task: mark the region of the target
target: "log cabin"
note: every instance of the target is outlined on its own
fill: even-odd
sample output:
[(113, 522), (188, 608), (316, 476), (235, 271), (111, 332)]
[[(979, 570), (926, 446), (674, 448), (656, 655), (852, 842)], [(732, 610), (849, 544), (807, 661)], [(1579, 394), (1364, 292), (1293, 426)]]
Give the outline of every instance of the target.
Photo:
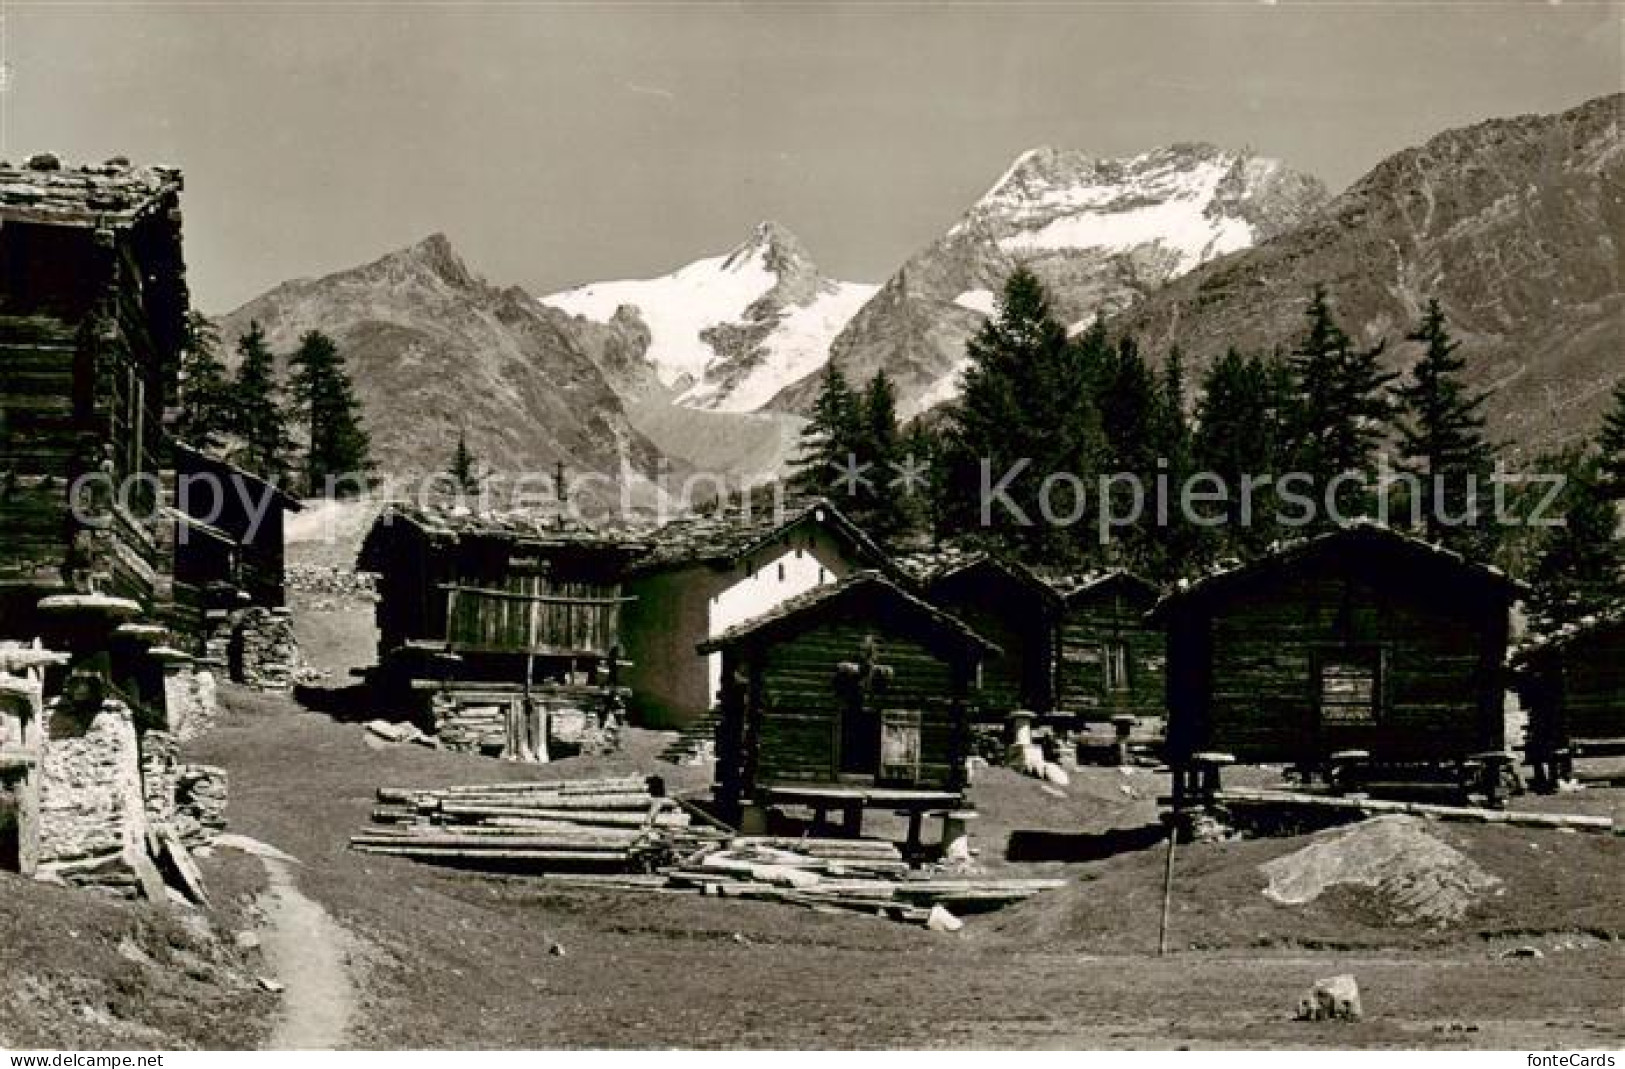
[(1500, 571), (1373, 523), (1359, 523), (1277, 548), (1254, 561), (1210, 574), (1159, 601), (1149, 619), (1167, 630), (1168, 759), (1176, 771), (1176, 797), (1194, 765), (1209, 759), (1296, 765), (1305, 775), (1334, 767), (1334, 757), (1376, 766), (1466, 770), (1481, 756), (1505, 751), (1503, 664), (1509, 636), (1510, 608), (1522, 588)]
[(188, 306), (181, 238), (178, 170), (134, 167), (120, 157), (96, 167), (67, 168), (47, 153), (32, 157), (22, 167), (0, 166), (0, 636), (28, 639), (41, 631), (35, 608), (41, 596), (71, 590), (106, 593), (152, 608), (161, 580), (157, 533), (160, 464), (165, 406), (174, 394)]
[(554, 512), (472, 513), (465, 509), (391, 507), (379, 517), (362, 544), (357, 569), (378, 575), (379, 665), (373, 681), (380, 698), (413, 712), (439, 732), (444, 744), (528, 760), (544, 756), (538, 716), (556, 736), (561, 717), (604, 717), (616, 711), (625, 694), (619, 684), (623, 579), (630, 563), (648, 549), (648, 544), (626, 530), (590, 525)]
[(914, 580), (930, 602), (955, 616), (1001, 648), (1004, 654), (983, 666), (978, 705), (979, 717), (1002, 723), (1007, 714), (1020, 709), (1044, 715), (1054, 709), (1056, 640), (1062, 604), (1059, 592), (1022, 564), (986, 553), (943, 550), (900, 557), (897, 565)]
[(966, 764), (975, 684), (981, 663), (999, 649), (959, 620), (874, 571), (860, 571), (836, 583), (823, 584), (699, 644), (702, 653), (722, 656), (723, 676), (717, 743), (715, 802), (721, 814), (738, 821), (747, 809), (791, 805), (843, 811), (848, 833), (857, 834), (864, 806), (881, 806), (912, 811), (914, 839), (922, 810), (959, 806), (967, 779)]
[(697, 655), (696, 645), (820, 585), (837, 582), (858, 568), (890, 568), (886, 553), (826, 499), (817, 499), (784, 507), (757, 504), (752, 512), (735, 510), (678, 519), (653, 531), (650, 550), (634, 567), (627, 589), (636, 599), (627, 605), (622, 622), (633, 718), (645, 727), (690, 728), (713, 708), (723, 678), (720, 654)]
[(230, 463), (177, 441), (171, 445), (173, 487), (168, 512), (171, 522), (166, 541), (173, 582), (168, 621), (178, 633), (201, 636), (208, 628), (210, 619), (247, 606), (275, 608), (285, 603), (285, 513), (300, 511), (301, 503), (275, 485)]
[(1055, 665), (1056, 708), (1074, 722), (1105, 722), (1127, 715), (1159, 727), (1165, 712), (1166, 643), (1163, 632), (1144, 619), (1160, 595), (1154, 584), (1128, 571), (1113, 570), (1051, 580), (1061, 602)]
[(1514, 684), (1527, 711), (1526, 760), (1533, 767), (1536, 786), (1547, 790), (1574, 776), (1574, 761), (1579, 758), (1625, 755), (1625, 603), (1522, 645), (1513, 657)]

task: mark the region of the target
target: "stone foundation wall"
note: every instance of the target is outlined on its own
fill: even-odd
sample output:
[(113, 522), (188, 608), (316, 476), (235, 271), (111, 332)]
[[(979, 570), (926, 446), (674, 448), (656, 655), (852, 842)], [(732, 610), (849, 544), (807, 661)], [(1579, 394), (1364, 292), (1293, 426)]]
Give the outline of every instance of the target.
[(178, 737), (168, 732), (148, 732), (142, 739), (142, 770), (144, 802), (148, 823), (169, 825), (189, 848), (210, 845), (225, 826), (225, 810), (228, 792), (226, 770), (214, 766), (186, 763), (180, 759)]
[(269, 609), (255, 606), (236, 615), (232, 629), (229, 651), (230, 670), (233, 681), (266, 690), (290, 690), (299, 679), (302, 668), (302, 660), (293, 627), (292, 614), (285, 608)]
[[(615, 752), (619, 748), (621, 727), (624, 722), (624, 695), (615, 689), (600, 687), (539, 685), (530, 693), (529, 704), (531, 722), (546, 724), (548, 758), (601, 755)], [(484, 692), (471, 682), (465, 690), (454, 684), (430, 698), (433, 726), (440, 745), (447, 749), (517, 758), (511, 749), (510, 719), (523, 713), (524, 696), (513, 692)]]
[(136, 858), (145, 858), (147, 822), (137, 737), (132, 713), (121, 701), (107, 700), (89, 721), (54, 704), (47, 709), (47, 737), (41, 761), (39, 870), (72, 883), (99, 886), (131, 894), (139, 885), (135, 870)]
[(215, 677), (207, 668), (185, 663), (168, 666), (164, 683), (168, 730), (178, 741), (188, 741), (203, 734), (212, 726), (219, 716)]

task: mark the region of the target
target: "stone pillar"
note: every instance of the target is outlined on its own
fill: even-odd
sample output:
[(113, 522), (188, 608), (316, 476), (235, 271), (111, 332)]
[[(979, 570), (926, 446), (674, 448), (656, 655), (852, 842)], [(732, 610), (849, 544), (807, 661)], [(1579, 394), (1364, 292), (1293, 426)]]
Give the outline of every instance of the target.
[(37, 868), (40, 850), (40, 762), (44, 747), (43, 669), (66, 662), (67, 655), (42, 648), (37, 640), (30, 646), (0, 641), (0, 789), (12, 795), (16, 821), (18, 871), (31, 876)]
[(121, 702), (109, 699), (93, 710), (72, 709), (57, 701), (49, 709), (46, 746), (41, 768), (40, 869), (72, 883), (95, 885), (130, 894), (145, 883), (150, 867), (146, 852), (147, 823), (136, 731), (131, 711)]
[(943, 861), (950, 864), (968, 864), (971, 860), (969, 822), (975, 819), (977, 814), (969, 810), (951, 810), (943, 813), (942, 848)]

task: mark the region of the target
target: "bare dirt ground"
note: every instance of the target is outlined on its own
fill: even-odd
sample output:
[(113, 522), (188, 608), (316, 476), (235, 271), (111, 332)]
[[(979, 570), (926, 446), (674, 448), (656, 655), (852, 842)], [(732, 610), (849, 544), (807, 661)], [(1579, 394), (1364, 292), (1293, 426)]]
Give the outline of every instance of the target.
[[(654, 760), (665, 736), (633, 731), (621, 756), (533, 768), (408, 746), (369, 748), (361, 728), (300, 710), (286, 699), (227, 689), (228, 717), (193, 752), (232, 769), (231, 826), (299, 856), (298, 883), (356, 942), (349, 962), (359, 995), (347, 1042), (357, 1046), (506, 1047), (931, 1047), (1613, 1047), (1625, 1042), (1625, 843), (1602, 837), (1440, 825), (1440, 834), (1506, 881), (1509, 891), (1447, 931), (1393, 929), (1335, 890), (1305, 907), (1283, 907), (1264, 898), (1257, 863), (1302, 847), (1304, 839), (1284, 839), (1181, 848), (1173, 955), (1154, 956), (1162, 854), (1153, 847), (1091, 862), (1011, 863), (997, 840), (1023, 819), (991, 808), (1033, 800), (1038, 783), (998, 772), (977, 786), (984, 854), (1004, 868), (1070, 874), (1078, 882), (1003, 913), (971, 918), (961, 935), (944, 935), (859, 916), (828, 916), (781, 906), (685, 896), (568, 889), (539, 878), (485, 876), (348, 852), (345, 838), (367, 821), (374, 787), (661, 771), (681, 790), (704, 787), (706, 769), (677, 769)], [(1092, 827), (1135, 824), (1146, 799), (1121, 793), (1116, 770), (1089, 770), (1063, 800), (1040, 790), (1037, 823), (1062, 825), (1093, 809)], [(1360, 980), (1369, 1019), (1350, 1026), (1291, 1022), (1296, 999), (1317, 979), (1346, 971)], [(1501, 951), (1524, 943), (1542, 948), (1541, 958), (1502, 959)]]
[[(356, 721), (373, 715), (343, 681), (372, 656), (371, 604), (294, 599), (302, 647), (334, 688), (318, 702), (339, 717), (309, 712), (290, 699), (223, 687), (227, 715), (190, 753), (231, 770), (230, 828), (295, 856), (274, 876), (261, 858), (223, 848), (201, 862), (217, 908), (198, 918), (0, 878), (0, 1046), (159, 1048), (326, 1044), (367, 1048), (1386, 1047), (1570, 1049), (1625, 1046), (1625, 838), (1493, 827), (1431, 824), (1427, 832), (1502, 882), (1443, 928), (1399, 923), (1366, 888), (1336, 886), (1294, 907), (1268, 899), (1262, 865), (1305, 848), (1306, 836), (1179, 848), (1169, 956), (1155, 956), (1164, 857), (1155, 818), (1165, 779), (1147, 770), (1081, 769), (1064, 792), (999, 768), (981, 771), (973, 788), (979, 863), (989, 871), (1067, 877), (1069, 885), (1002, 912), (973, 917), (953, 936), (855, 915), (826, 915), (768, 903), (568, 888), (542, 878), (494, 877), (349, 852), (345, 840), (368, 821), (375, 787), (661, 773), (677, 792), (704, 790), (709, 768), (677, 768), (656, 758), (670, 736), (632, 730), (620, 755), (534, 767), (369, 740)], [(1292, 1022), (1296, 1002), (1316, 979), (1351, 972), (1361, 984), (1367, 1019), (1354, 1025)], [(1625, 790), (1518, 799), (1527, 808), (1609, 814), (1625, 803)], [(234, 947), (233, 932), (257, 930), (262, 950)], [(287, 988), (273, 996), (255, 982), (275, 975)], [(884, 820), (869, 821), (869, 834), (901, 831)], [(1529, 946), (1541, 957), (1502, 957)]]

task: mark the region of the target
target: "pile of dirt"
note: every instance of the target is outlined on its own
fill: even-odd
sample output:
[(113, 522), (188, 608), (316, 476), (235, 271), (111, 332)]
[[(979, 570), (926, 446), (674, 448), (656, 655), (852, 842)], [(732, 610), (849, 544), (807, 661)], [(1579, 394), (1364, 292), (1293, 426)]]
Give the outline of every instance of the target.
[[(1176, 950), (1268, 947), (1413, 949), (1521, 935), (1583, 932), (1607, 942), (1625, 939), (1625, 838), (1489, 825), (1435, 823), (1404, 817), (1381, 818), (1305, 836), (1180, 845), (1176, 851), (1169, 945)], [(1079, 880), (997, 913), (974, 927), (973, 937), (1026, 946), (1040, 945), (1106, 953), (1147, 953), (1157, 949), (1166, 851), (1160, 844), (1072, 868)]]
[(1314, 901), (1333, 886), (1369, 888), (1375, 904), (1398, 925), (1427, 924), (1441, 927), (1464, 917), (1481, 896), (1501, 890), (1504, 881), (1486, 872), (1470, 858), (1427, 832), (1425, 822), (1413, 816), (1390, 815), (1364, 821), (1350, 827), (1327, 830), (1311, 837), (1313, 842), (1298, 851), (1266, 862), (1258, 868), (1270, 881), (1263, 893), (1274, 902), (1293, 907)]

